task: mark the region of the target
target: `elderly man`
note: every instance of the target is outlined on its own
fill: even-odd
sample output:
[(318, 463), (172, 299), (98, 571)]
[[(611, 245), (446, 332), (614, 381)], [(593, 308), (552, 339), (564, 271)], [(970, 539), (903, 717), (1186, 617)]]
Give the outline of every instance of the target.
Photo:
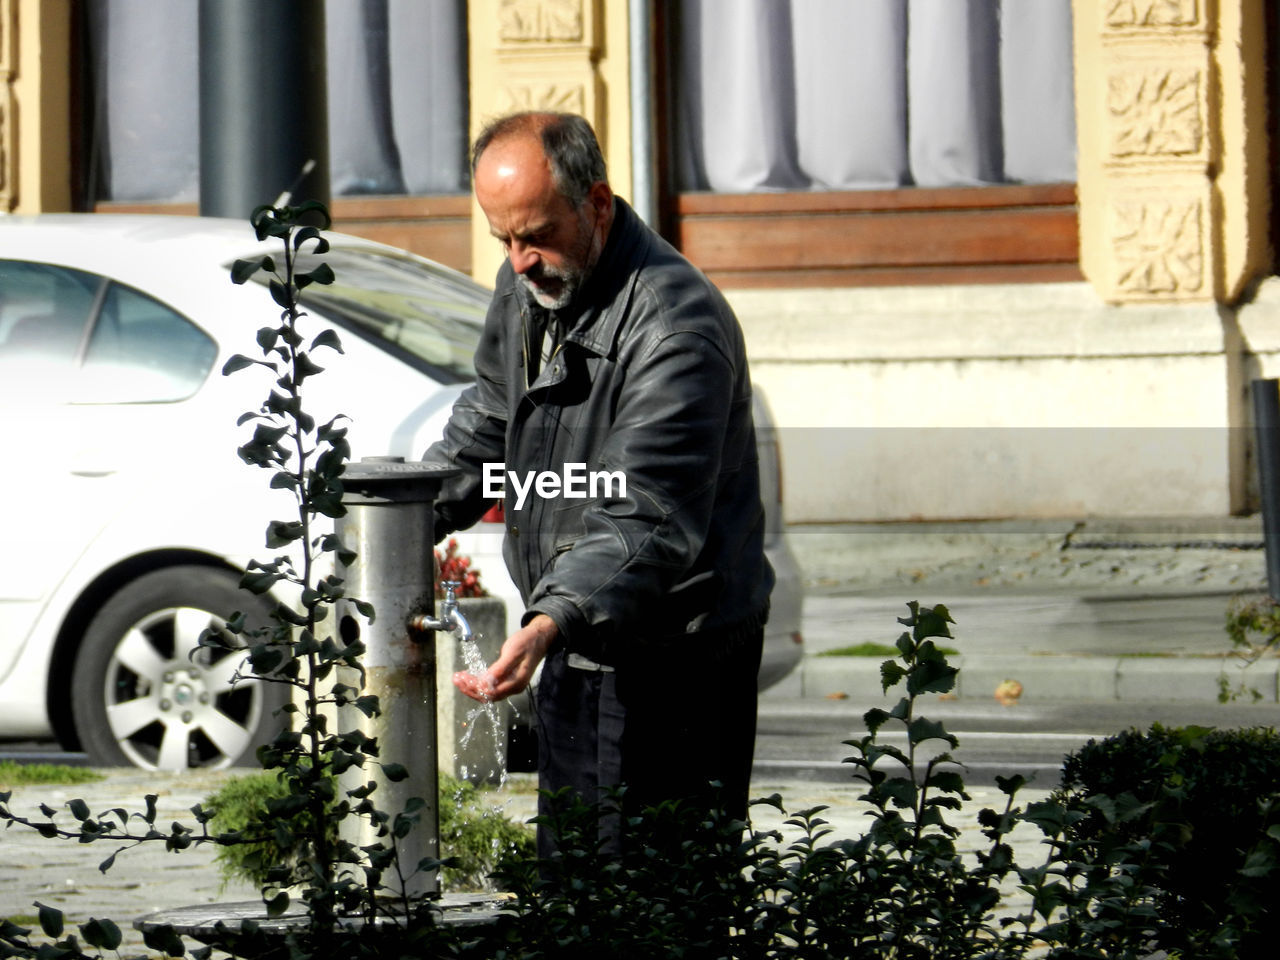
[[(472, 525), (491, 504), (485, 494), (498, 470), (507, 479), (505, 559), (527, 609), (486, 675), (458, 674), (454, 684), (475, 699), (502, 699), (526, 688), (540, 662), (544, 664), (533, 698), (539, 735), (539, 783), (545, 792), (567, 787), (590, 801), (610, 787), (625, 784), (628, 807), (681, 798), (711, 803), (713, 781), (733, 814), (745, 813), (756, 722), (756, 676), (773, 575), (763, 552), (763, 529), (749, 379), (741, 329), (726, 302), (712, 284), (611, 192), (597, 139), (584, 119), (568, 114), (522, 113), (496, 120), (477, 138), (472, 159), (474, 189), (492, 234), (506, 252), (476, 358), (477, 381), (458, 401), (444, 435), (426, 457), (462, 468), (435, 505), (438, 536)], [(550, 472), (555, 482), (533, 483)]]

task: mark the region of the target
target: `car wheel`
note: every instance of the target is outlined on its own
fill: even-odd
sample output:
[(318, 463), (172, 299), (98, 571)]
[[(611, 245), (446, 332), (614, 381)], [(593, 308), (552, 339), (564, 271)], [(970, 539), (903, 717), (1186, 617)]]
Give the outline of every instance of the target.
[(131, 765), (148, 769), (177, 770), (194, 767), (219, 768), (253, 760), (257, 746), (273, 737), (284, 721), (276, 714), (288, 695), (287, 685), (250, 680), (231, 681), (245, 660), (240, 654), (198, 647), (199, 636), (208, 627), (220, 628), (234, 611), (245, 611), (249, 628), (267, 623), (272, 604), (239, 588), (233, 574), (205, 567), (189, 566), (156, 571), (138, 578), (113, 595), (90, 622), (77, 657), (72, 676), (72, 709), (80, 744), (93, 763), (110, 766)]

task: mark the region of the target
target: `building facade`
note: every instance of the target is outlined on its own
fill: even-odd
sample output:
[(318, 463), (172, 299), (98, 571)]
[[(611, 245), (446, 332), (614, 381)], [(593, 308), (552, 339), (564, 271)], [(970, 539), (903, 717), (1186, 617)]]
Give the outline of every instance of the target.
[[(387, 73), (379, 123), (352, 126), (351, 191), (332, 201), (339, 227), (419, 251), (490, 281), (501, 256), (458, 176), (446, 190), (430, 179), (464, 157), (465, 141), (487, 117), (523, 107), (580, 111), (599, 131), (615, 188), (724, 288), (744, 324), (753, 368), (781, 430), (788, 518), (799, 522), (1065, 516), (1223, 516), (1256, 510), (1249, 383), (1280, 371), (1280, 285), (1273, 276), (1274, 101), (1268, 69), (1276, 29), (1263, 0), (867, 0), (444, 0), (358, 5), (329, 0), (329, 24), (378, 8), (379, 41), (351, 55), (330, 47), (330, 97), (343, 96), (343, 116), (365, 123), (361, 84)], [(128, 84), (107, 76), (106, 29), (143, 30), (125, 17), (144, 0), (0, 0), (0, 208), (17, 214), (68, 209), (194, 211), (190, 196), (129, 197), (122, 155), (99, 132), (131, 130), (118, 113)], [(426, 84), (454, 111), (458, 135), (409, 142), (425, 108), (411, 93)], [(166, 23), (170, 76), (187, 61)], [(416, 61), (413, 29), (442, 39)], [(394, 83), (432, 64), (404, 93)], [(421, 174), (409, 160), (440, 151)], [(370, 160), (369, 143), (391, 146)], [(333, 83), (338, 59), (348, 80)]]

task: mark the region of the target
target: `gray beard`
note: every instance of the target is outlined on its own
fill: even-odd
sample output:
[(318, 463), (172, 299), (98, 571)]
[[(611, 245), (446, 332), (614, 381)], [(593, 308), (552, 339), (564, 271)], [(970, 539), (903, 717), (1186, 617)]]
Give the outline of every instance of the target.
[(583, 277), (577, 271), (555, 272), (544, 269), (543, 276), (560, 281), (560, 293), (554, 297), (537, 287), (535, 283), (524, 275), (519, 275), (518, 280), (534, 301), (547, 310), (561, 310), (569, 305), (581, 286)]

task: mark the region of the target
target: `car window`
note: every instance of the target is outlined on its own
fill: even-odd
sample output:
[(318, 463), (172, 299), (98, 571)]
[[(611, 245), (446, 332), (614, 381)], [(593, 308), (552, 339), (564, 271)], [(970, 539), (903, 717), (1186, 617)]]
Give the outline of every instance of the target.
[(87, 326), (103, 281), (101, 277), (68, 268), (22, 261), (2, 260), (0, 264), (0, 361), (8, 370), (21, 372), (23, 380), (33, 381), (64, 378), (73, 372), (78, 363)]
[(178, 313), (153, 298), (95, 274), (55, 265), (0, 259), (0, 377), (6, 392), (30, 401), (95, 403), (175, 401), (191, 396), (205, 380), (217, 358), (217, 343)]
[(217, 357), (217, 345), (207, 334), (165, 304), (136, 290), (113, 282), (107, 289), (84, 356), (84, 385), (80, 393), (81, 402), (160, 402), (181, 400), (194, 394), (208, 375)]
[[(393, 252), (334, 248), (320, 258), (333, 269), (337, 280), (331, 285), (312, 284), (304, 289), (301, 299), (305, 308), (369, 340), (430, 375), (440, 383), (468, 382), (475, 379), (474, 354), (479, 342), (489, 298), (487, 291), (448, 271)], [(300, 257), (298, 269), (304, 272), (315, 267), (315, 261)], [(266, 276), (260, 272), (256, 278), (265, 283)]]

